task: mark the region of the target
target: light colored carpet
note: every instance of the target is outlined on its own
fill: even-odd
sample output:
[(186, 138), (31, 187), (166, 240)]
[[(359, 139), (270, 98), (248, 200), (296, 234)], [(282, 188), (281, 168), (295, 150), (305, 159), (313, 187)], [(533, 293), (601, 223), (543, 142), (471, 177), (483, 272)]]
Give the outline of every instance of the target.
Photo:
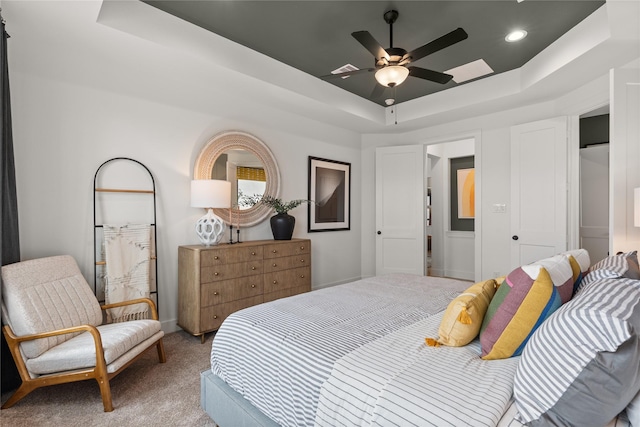
[[(105, 414), (98, 386), (95, 380), (90, 380), (41, 388), (28, 395), (12, 407), (0, 411), (0, 425), (5, 426), (83, 426), (116, 426), (120, 427), (139, 426), (216, 426), (200, 406), (200, 373), (210, 367), (210, 351), (213, 334), (208, 334), (205, 343), (201, 344), (200, 339), (181, 331), (165, 335), (164, 343), (167, 360), (166, 364), (160, 364), (154, 347), (112, 380), (111, 387), (114, 411)], [(2, 403), (7, 400), (11, 394), (6, 393), (1, 396)]]

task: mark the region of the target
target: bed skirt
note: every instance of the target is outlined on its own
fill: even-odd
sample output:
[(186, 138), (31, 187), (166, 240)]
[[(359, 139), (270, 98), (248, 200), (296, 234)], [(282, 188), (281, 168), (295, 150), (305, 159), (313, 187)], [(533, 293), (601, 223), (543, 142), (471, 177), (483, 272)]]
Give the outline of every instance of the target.
[(201, 406), (217, 425), (222, 426), (249, 427), (280, 427), (275, 422), (261, 412), (217, 376), (209, 369), (201, 372)]

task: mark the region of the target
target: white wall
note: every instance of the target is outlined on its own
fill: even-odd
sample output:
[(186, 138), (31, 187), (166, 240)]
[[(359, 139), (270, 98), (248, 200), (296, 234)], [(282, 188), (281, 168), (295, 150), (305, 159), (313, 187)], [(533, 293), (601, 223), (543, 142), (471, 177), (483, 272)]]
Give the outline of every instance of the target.
[[(475, 154), (481, 158), (481, 206), (476, 206), (476, 213), (482, 217), (480, 232), (482, 237), (480, 254), (481, 258), (480, 278), (489, 278), (507, 274), (510, 270), (510, 232), (509, 225), (510, 185), (510, 126), (563, 115), (578, 115), (591, 110), (608, 102), (608, 79), (606, 75), (552, 101), (534, 104), (490, 114), (442, 124), (412, 132), (394, 135), (386, 134), (368, 134), (363, 136), (362, 162), (363, 166), (363, 189), (362, 208), (365, 212), (373, 209), (375, 200), (372, 195), (375, 172), (375, 148), (381, 146), (419, 144), (427, 144), (436, 141), (449, 141), (466, 138), (476, 134), (481, 136), (480, 151)], [(375, 247), (374, 218), (363, 218), (362, 248)], [(362, 276), (375, 274), (375, 255), (362, 251)], [(503, 204), (507, 206), (506, 213), (496, 213), (491, 211), (494, 204)]]
[[(430, 127), (404, 132), (389, 126), (380, 134), (344, 130), (353, 123), (363, 127), (377, 119), (378, 110), (364, 101), (356, 102), (329, 84), (314, 86), (308, 92), (355, 107), (338, 107), (329, 114), (336, 123), (350, 123), (341, 128), (329, 125), (313, 112), (326, 112), (326, 105), (286, 88), (300, 86), (317, 79), (275, 66), (265, 58), (257, 58), (253, 70), (269, 70), (271, 80), (284, 80), (277, 86), (220, 65), (246, 66), (247, 57), (205, 55), (215, 52), (215, 41), (200, 31), (175, 24), (177, 19), (164, 19), (155, 39), (145, 38), (146, 28), (136, 24), (141, 36), (108, 25), (116, 16), (107, 14), (99, 20), (102, 1), (1, 1), (9, 35), (9, 55), (22, 259), (64, 253), (76, 256), (87, 279), (93, 280), (92, 183), (96, 168), (105, 160), (118, 156), (132, 157), (145, 163), (155, 175), (159, 195), (158, 215), (160, 310), (165, 329), (176, 327), (177, 246), (198, 243), (192, 225), (203, 212), (189, 207), (189, 185), (194, 161), (207, 140), (221, 131), (240, 130), (254, 134), (269, 146), (278, 161), (283, 181), (282, 196), (286, 199), (307, 197), (307, 156), (318, 156), (352, 163), (351, 230), (306, 234), (306, 206), (292, 211), (298, 221), (294, 237), (310, 237), (313, 241), (313, 288), (317, 288), (375, 274), (375, 146), (433, 143), (481, 135), (481, 147), (475, 154), (482, 158), (481, 206), (477, 207), (482, 218), (481, 277), (508, 273), (510, 234), (503, 215), (489, 211), (494, 203), (509, 203), (509, 126), (561, 115), (581, 114), (608, 102), (608, 76), (604, 75), (565, 95), (541, 103), (537, 90), (529, 90), (527, 105), (479, 115), (468, 111), (497, 110), (498, 101), (458, 106), (469, 118), (441, 120), (431, 119)], [(243, 240), (271, 238), (267, 222), (244, 231)], [(188, 31), (203, 37), (190, 49), (185, 49)], [(401, 124), (416, 118), (402, 115), (415, 105), (398, 109), (398, 120)], [(140, 8), (149, 7), (139, 2), (107, 2)], [(468, 97), (457, 97), (455, 105), (470, 102)], [(488, 78), (481, 86), (498, 90)], [(129, 17), (125, 12), (118, 23), (125, 25)], [(566, 71), (573, 85), (577, 74)], [(291, 103), (280, 102), (285, 96), (295, 100)], [(228, 40), (223, 48), (234, 52)]]
[[(291, 211), (297, 220), (294, 237), (312, 238), (312, 287), (316, 288), (360, 278), (360, 168), (360, 135), (278, 110), (274, 106), (256, 103), (248, 93), (226, 88), (218, 70), (189, 57), (96, 23), (97, 7), (93, 2), (3, 2), (3, 14), (10, 34), (9, 55), (21, 251), (22, 259), (69, 253), (75, 257), (88, 281), (93, 283), (93, 177), (100, 164), (113, 157), (131, 157), (144, 163), (154, 174), (158, 195), (158, 250), (160, 315), (165, 330), (174, 330), (177, 316), (177, 249), (179, 245), (199, 243), (193, 227), (204, 211), (190, 207), (189, 192), (194, 160), (211, 136), (226, 130), (241, 130), (255, 135), (268, 145), (280, 165), (283, 199), (307, 198), (308, 155), (352, 163), (352, 230), (307, 234), (307, 209), (304, 205)], [(267, 222), (243, 231), (242, 240), (273, 238)], [(51, 19), (46, 9), (54, 7), (61, 18)]]

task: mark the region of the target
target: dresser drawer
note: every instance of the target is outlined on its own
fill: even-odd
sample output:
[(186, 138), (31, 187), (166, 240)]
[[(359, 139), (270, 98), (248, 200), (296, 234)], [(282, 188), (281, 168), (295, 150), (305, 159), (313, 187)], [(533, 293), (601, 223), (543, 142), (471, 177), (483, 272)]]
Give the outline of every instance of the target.
[(201, 268), (201, 282), (205, 283), (230, 279), (234, 278), (243, 277), (254, 275), (258, 275), (263, 273), (263, 261), (261, 260), (231, 264), (224, 264)]
[(263, 302), (263, 295), (253, 297), (226, 303), (202, 308), (200, 314), (200, 320), (201, 332), (206, 332), (218, 329), (224, 319), (234, 312)]
[(311, 241), (307, 239), (294, 239), (289, 241), (273, 240), (258, 240), (232, 244), (224, 243), (207, 247), (200, 245), (181, 245), (178, 250), (178, 317), (177, 324), (186, 331), (200, 337), (203, 342), (205, 334), (218, 329), (225, 318), (234, 312), (260, 303), (309, 291), (311, 287)]
[(279, 258), (275, 258), (269, 259), (264, 261), (264, 272), (266, 273), (295, 268), (309, 266), (310, 264), (310, 253), (304, 253), (302, 254), (296, 255)]
[(265, 245), (264, 250), (264, 258), (268, 259), (289, 256), (300, 254), (310, 254), (310, 241), (306, 240), (302, 241), (294, 241), (285, 243), (275, 244), (271, 244)]
[(283, 289), (292, 288), (300, 286), (310, 286), (310, 275), (311, 271), (310, 267), (300, 267), (298, 268), (292, 269), (268, 273), (264, 274), (264, 292), (267, 293)]
[(254, 275), (241, 278), (205, 283), (201, 285), (201, 306), (205, 307), (209, 306), (260, 295), (263, 293), (263, 278), (259, 275)]
[(225, 246), (220, 248), (210, 249), (201, 252), (201, 267), (206, 267), (232, 263), (255, 261), (256, 260), (263, 260), (263, 246), (231, 247)]

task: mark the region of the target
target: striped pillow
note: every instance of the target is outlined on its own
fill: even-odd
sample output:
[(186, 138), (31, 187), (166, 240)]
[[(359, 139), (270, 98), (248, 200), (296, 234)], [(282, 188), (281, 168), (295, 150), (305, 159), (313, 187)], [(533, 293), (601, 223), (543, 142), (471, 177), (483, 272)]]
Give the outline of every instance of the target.
[(623, 278), (640, 279), (640, 269), (638, 263), (637, 250), (632, 252), (622, 253), (610, 256), (593, 265), (589, 270), (578, 287), (576, 293), (589, 284), (600, 279), (609, 278)]
[(587, 274), (590, 267), (590, 258), (587, 249), (578, 249), (564, 252), (561, 254), (567, 257), (571, 266), (573, 274), (573, 293), (575, 294), (584, 276)]
[(514, 380), (514, 395), (519, 421), (530, 426), (549, 425), (605, 425), (626, 407), (640, 389), (640, 281), (608, 278), (585, 286), (581, 293), (551, 316), (534, 334), (523, 352)]
[(536, 262), (535, 265), (539, 265), (545, 268), (548, 272), (554, 285), (557, 289), (563, 304), (570, 300), (573, 296), (574, 278), (574, 274), (569, 258), (561, 254), (553, 257), (543, 259)]
[(497, 290), (491, 302), (484, 318), (480, 333), (480, 340), (482, 352), (481, 357), (486, 360), (502, 359), (520, 355), (530, 336), (540, 324), (556, 310), (561, 306), (561, 299), (557, 288), (553, 283), (549, 273), (542, 265), (533, 264), (520, 267), (511, 272)]

